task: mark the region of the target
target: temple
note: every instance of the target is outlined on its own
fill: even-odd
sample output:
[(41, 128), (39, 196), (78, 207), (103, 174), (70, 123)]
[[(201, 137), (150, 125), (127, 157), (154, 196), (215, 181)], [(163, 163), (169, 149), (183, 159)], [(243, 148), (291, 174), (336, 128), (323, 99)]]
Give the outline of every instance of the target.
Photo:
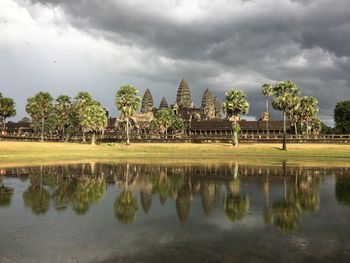
[[(188, 136), (201, 137), (218, 137), (227, 136), (232, 133), (232, 122), (222, 118), (221, 111), (222, 106), (217, 96), (214, 96), (211, 90), (207, 88), (203, 94), (200, 107), (195, 107), (191, 95), (189, 84), (185, 79), (182, 79), (179, 85), (177, 92), (176, 100), (173, 104), (169, 105), (165, 97), (162, 98), (158, 108), (154, 107), (151, 91), (148, 88), (143, 95), (142, 102), (141, 112), (136, 114), (132, 119), (134, 125), (138, 130), (138, 134), (148, 134), (147, 127), (149, 123), (154, 117), (157, 111), (165, 109), (170, 109), (174, 115), (183, 119), (185, 126), (185, 132)], [(265, 111), (259, 120), (255, 121), (250, 121), (241, 119), (239, 123), (241, 127), (241, 134), (283, 134), (283, 121), (271, 120)], [(288, 133), (291, 130), (289, 122), (287, 127)], [(268, 120), (269, 124), (266, 125)]]

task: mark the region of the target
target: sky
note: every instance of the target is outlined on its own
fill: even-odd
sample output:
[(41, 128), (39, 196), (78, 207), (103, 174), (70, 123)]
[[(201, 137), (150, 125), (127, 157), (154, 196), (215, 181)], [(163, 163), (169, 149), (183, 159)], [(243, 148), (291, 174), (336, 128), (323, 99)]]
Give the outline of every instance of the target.
[[(274, 84), (281, 80), (291, 80), (299, 86), (302, 95), (312, 95), (318, 99), (320, 108), (319, 117), (329, 125), (333, 125), (333, 109), (338, 100), (350, 99), (350, 0), (147, 0), (0, 0), (0, 93), (15, 100), (18, 114), (13, 120), (17, 120), (26, 115), (25, 106), (27, 98), (40, 91), (48, 91), (55, 97), (64, 93), (73, 97), (81, 90), (88, 91), (109, 110), (111, 116), (118, 115), (114, 102), (115, 94), (121, 85), (130, 84), (138, 88), (141, 96), (148, 87), (152, 91), (155, 106), (159, 105), (161, 99), (164, 95), (170, 104), (175, 102), (177, 90), (182, 77), (188, 81), (195, 106), (199, 107), (204, 89), (208, 88), (222, 100), (226, 90), (239, 89), (245, 91), (251, 106), (247, 119), (258, 119), (265, 108), (265, 99), (261, 93), (261, 86), (266, 82)], [(281, 119), (281, 113), (274, 112), (272, 118)]]

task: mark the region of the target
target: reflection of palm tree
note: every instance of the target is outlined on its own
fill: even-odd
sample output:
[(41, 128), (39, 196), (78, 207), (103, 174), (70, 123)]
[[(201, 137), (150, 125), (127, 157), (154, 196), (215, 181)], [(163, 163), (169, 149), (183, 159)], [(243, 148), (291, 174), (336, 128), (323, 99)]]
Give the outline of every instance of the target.
[(80, 178), (76, 186), (73, 197), (73, 208), (77, 214), (85, 214), (89, 210), (90, 206), (97, 203), (101, 200), (105, 193), (106, 188), (106, 184), (104, 178), (86, 177), (82, 177), (84, 178)]
[(224, 210), (226, 215), (232, 222), (243, 219), (250, 206), (250, 201), (248, 196), (244, 195), (245, 196), (240, 196), (240, 180), (238, 172), (238, 163), (235, 163), (235, 165), (233, 173), (233, 180), (227, 183), (226, 187), (227, 189), (227, 193), (224, 198)]
[(122, 192), (118, 198), (116, 200), (114, 204), (114, 209), (115, 215), (120, 223), (127, 224), (133, 222), (136, 218), (136, 213), (138, 209), (137, 199), (135, 198), (130, 190), (128, 190), (129, 174), (130, 167), (128, 162), (126, 166), (125, 183), (124, 188)]
[(287, 192), (286, 187), (286, 181), (284, 177), (285, 190), (284, 199), (274, 203), (271, 208), (266, 208), (264, 212), (264, 219), (266, 223), (272, 224), (280, 228), (285, 233), (289, 234), (295, 231), (299, 227), (300, 217), (302, 212), (313, 212), (319, 210), (319, 203), (320, 201), (318, 192), (314, 181), (307, 177), (299, 178), (295, 176), (291, 187)]
[(230, 193), (230, 194), (224, 196), (224, 208), (226, 216), (233, 222), (239, 220), (243, 219), (246, 213), (249, 209), (250, 205), (249, 197), (245, 195), (245, 196), (242, 197), (238, 195)]
[(291, 233), (295, 231), (299, 225), (300, 219), (301, 209), (299, 205), (290, 201), (278, 201), (273, 204), (272, 208), (265, 209), (264, 214), (264, 222), (272, 224), (280, 228), (283, 232), (287, 233)]
[(36, 214), (44, 214), (48, 211), (50, 204), (50, 193), (44, 188), (43, 184), (43, 180), (42, 167), (40, 167), (40, 175), (38, 179), (35, 175), (31, 178), (31, 183), (27, 190), (24, 192), (23, 196), (24, 202), (26, 206), (31, 208), (33, 213)]
[(2, 207), (9, 206), (11, 202), (12, 196), (14, 192), (14, 190), (13, 188), (4, 186), (3, 182), (3, 178), (4, 177), (0, 176), (0, 207)]
[(120, 223), (126, 224), (130, 223), (134, 221), (136, 217), (136, 213), (138, 209), (138, 206), (136, 198), (132, 195), (132, 192), (126, 189), (120, 194), (120, 195), (117, 199), (114, 204), (114, 208), (115, 214), (117, 218)]
[(31, 208), (33, 213), (36, 214), (44, 214), (48, 211), (50, 204), (50, 195), (48, 191), (39, 185), (32, 185), (28, 187), (28, 189), (24, 192), (23, 196), (24, 202), (26, 206)]
[(336, 185), (335, 192), (337, 201), (341, 204), (346, 206), (350, 206), (350, 178), (346, 177), (338, 177), (336, 180)]

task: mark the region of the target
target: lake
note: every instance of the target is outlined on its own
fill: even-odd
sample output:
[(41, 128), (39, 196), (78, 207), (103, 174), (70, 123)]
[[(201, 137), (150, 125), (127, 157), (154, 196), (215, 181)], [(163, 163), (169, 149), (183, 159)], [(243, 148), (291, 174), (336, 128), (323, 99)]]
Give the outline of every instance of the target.
[(230, 162), (175, 163), (170, 162), (156, 163), (91, 163), (28, 167), (1, 168), (0, 203), (0, 262), (184, 262), (350, 262), (350, 168), (342, 167), (292, 165), (287, 162), (264, 164)]

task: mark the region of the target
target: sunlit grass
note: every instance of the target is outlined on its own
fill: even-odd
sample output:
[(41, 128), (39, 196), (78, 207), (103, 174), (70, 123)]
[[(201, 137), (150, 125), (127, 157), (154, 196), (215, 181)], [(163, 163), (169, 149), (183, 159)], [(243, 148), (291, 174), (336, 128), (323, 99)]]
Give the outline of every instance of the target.
[(31, 162), (51, 162), (68, 161), (91, 160), (112, 160), (116, 161), (128, 158), (133, 158), (153, 161), (170, 159), (182, 161), (219, 160), (245, 160), (251, 162), (259, 160), (298, 160), (302, 161), (347, 162), (350, 160), (350, 145), (330, 144), (288, 144), (288, 151), (281, 151), (281, 144), (243, 144), (238, 147), (233, 147), (229, 144), (216, 143), (208, 144), (174, 143), (135, 143), (128, 146), (124, 144), (102, 144), (93, 146), (88, 144), (69, 143), (29, 142), (16, 142), (0, 141), (0, 163)]

